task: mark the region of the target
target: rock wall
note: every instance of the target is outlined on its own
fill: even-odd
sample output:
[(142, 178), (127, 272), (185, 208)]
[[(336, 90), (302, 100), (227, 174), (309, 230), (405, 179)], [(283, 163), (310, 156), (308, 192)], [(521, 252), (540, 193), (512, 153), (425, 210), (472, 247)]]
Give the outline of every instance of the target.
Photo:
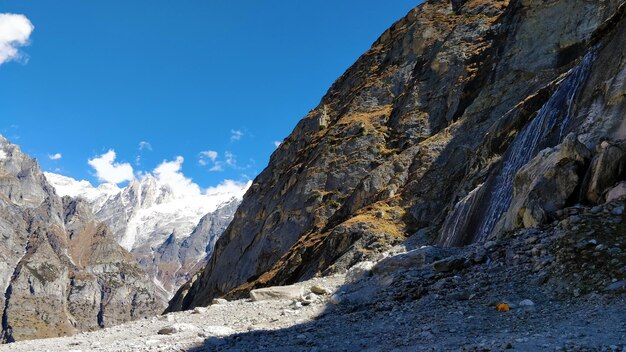
[(21, 152), (19, 148), (0, 136), (0, 148), (4, 157), (0, 161), (0, 234), (3, 240), (0, 247), (0, 281), (4, 294), (0, 299), (2, 310), (2, 342), (8, 342), (29, 339), (68, 335), (81, 331), (91, 330), (159, 313), (163, 309), (166, 298), (146, 276), (130, 254), (119, 246), (106, 226), (96, 221), (89, 205), (84, 202), (58, 197), (39, 169), (37, 162)]
[[(569, 132), (590, 151), (603, 140), (626, 138), (624, 83), (626, 76), (624, 3), (619, 0), (584, 2), (573, 0), (550, 2), (538, 0), (454, 1), (432, 0), (420, 5), (391, 27), (373, 45), (330, 89), (317, 107), (304, 117), (272, 156), (268, 167), (255, 179), (226, 233), (221, 237), (206, 269), (170, 301), (170, 310), (187, 309), (208, 304), (212, 298), (225, 295), (240, 296), (259, 286), (289, 283), (343, 269), (378, 255), (381, 251), (411, 235), (424, 236), (424, 240), (454, 246), (495, 237), (502, 228), (495, 226), (507, 213), (512, 202), (513, 180), (518, 171), (543, 149), (557, 146)], [(502, 197), (493, 197), (500, 184), (507, 186)], [(511, 155), (524, 156), (513, 163)], [(490, 210), (496, 199), (504, 199)], [(500, 183), (503, 174), (510, 181)]]

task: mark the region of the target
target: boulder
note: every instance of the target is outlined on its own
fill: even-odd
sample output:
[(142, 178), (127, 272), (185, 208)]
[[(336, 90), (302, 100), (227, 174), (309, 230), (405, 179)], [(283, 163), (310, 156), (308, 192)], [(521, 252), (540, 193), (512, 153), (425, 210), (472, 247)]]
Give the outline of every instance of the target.
[(216, 337), (222, 337), (234, 334), (235, 332), (236, 331), (228, 327), (222, 326), (206, 326), (203, 330), (204, 334), (209, 336)]
[(393, 272), (399, 269), (406, 268), (418, 268), (426, 264), (429, 264), (445, 256), (444, 253), (445, 249), (431, 246), (427, 246), (422, 248), (417, 249), (401, 254), (386, 258), (378, 263), (371, 271), (375, 274), (383, 274)]
[[(585, 195), (586, 200), (595, 203), (602, 203), (605, 199), (605, 195), (607, 191), (614, 187), (616, 183), (624, 179), (626, 175), (626, 147), (622, 143), (603, 141), (597, 148), (596, 154), (592, 161), (587, 177), (587, 181)], [(614, 192), (619, 194), (619, 190)]]
[(562, 143), (554, 148), (548, 148), (543, 150), (534, 158), (517, 172), (514, 181), (513, 197), (510, 208), (499, 225), (501, 230), (508, 231), (522, 227), (528, 228), (537, 226), (545, 222), (549, 214), (563, 208), (579, 183), (586, 160), (590, 158), (590, 153), (584, 145), (578, 141), (575, 135), (569, 134)]
[(609, 202), (620, 199), (626, 197), (626, 181), (624, 181), (619, 183), (608, 191), (606, 194), (606, 201)]
[(464, 268), (468, 261), (464, 258), (446, 258), (433, 263), (433, 269), (438, 272), (450, 272)]
[(332, 291), (327, 288), (319, 285), (313, 285), (310, 289), (311, 292), (318, 295), (329, 295), (331, 292)]
[(294, 299), (301, 299), (304, 293), (303, 288), (299, 286), (290, 285), (286, 286), (276, 286), (252, 290), (250, 293), (250, 298), (254, 301), (281, 300)]
[(177, 323), (161, 328), (158, 332), (159, 335), (171, 335), (183, 332), (191, 332), (199, 330), (200, 329), (196, 326), (192, 324), (184, 323)]

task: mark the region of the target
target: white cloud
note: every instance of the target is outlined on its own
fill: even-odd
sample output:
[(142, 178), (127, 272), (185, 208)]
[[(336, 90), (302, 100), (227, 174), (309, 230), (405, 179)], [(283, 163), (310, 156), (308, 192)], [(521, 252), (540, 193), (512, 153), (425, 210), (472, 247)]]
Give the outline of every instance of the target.
[(279, 141), (278, 141), (274, 141), (273, 143), (276, 148), (277, 148), (283, 143)]
[(238, 130), (231, 130), (231, 134), (230, 141), (232, 142), (241, 140), (241, 139), (244, 135), (244, 133), (242, 131)]
[(210, 195), (222, 193), (234, 193), (242, 190), (243, 188), (244, 193), (251, 185), (253, 181), (250, 181), (243, 183), (228, 179), (222, 181), (219, 185), (214, 187), (210, 187), (205, 190), (205, 194)]
[(56, 153), (54, 154), (48, 155), (49, 159), (54, 160), (58, 160), (62, 158), (62, 154), (60, 153)]
[(0, 13), (0, 65), (9, 61), (24, 59), (24, 57), (19, 50), (20, 47), (28, 45), (30, 36), (34, 28), (31, 22), (24, 15), (5, 13)]
[(221, 161), (216, 161), (213, 166), (209, 169), (209, 171), (214, 172), (219, 172), (224, 171), (223, 164)]
[(142, 151), (145, 149), (146, 150), (152, 151), (152, 147), (150, 143), (146, 141), (143, 141), (139, 142), (139, 150)]
[(223, 162), (218, 160), (219, 155), (218, 151), (209, 150), (200, 152), (200, 156), (198, 162), (201, 166), (205, 166), (210, 165), (209, 171), (223, 171)]
[(235, 167), (237, 163), (236, 160), (236, 156), (232, 153), (227, 151), (228, 152), (225, 152), (225, 164), (231, 167)]
[(201, 157), (205, 157), (211, 160), (211, 161), (215, 161), (219, 155), (217, 151), (209, 150), (208, 151), (204, 151), (200, 153), (201, 155)]
[(109, 150), (108, 152), (92, 159), (88, 159), (88, 163), (95, 169), (97, 178), (103, 182), (118, 184), (126, 181), (130, 181), (134, 179), (133, 168), (129, 163), (115, 163), (116, 155), (115, 150)]
[(153, 173), (157, 180), (162, 183), (167, 184), (177, 196), (193, 196), (201, 194), (201, 189), (197, 184), (193, 183), (191, 179), (186, 177), (182, 172), (182, 165), (185, 159), (181, 156), (177, 156), (175, 160), (171, 161), (165, 160), (154, 169)]

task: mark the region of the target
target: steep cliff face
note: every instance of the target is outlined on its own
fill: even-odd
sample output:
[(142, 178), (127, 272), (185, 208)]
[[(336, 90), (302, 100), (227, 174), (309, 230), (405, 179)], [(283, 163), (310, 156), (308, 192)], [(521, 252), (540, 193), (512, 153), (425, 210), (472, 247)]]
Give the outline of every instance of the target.
[(147, 278), (130, 253), (119, 246), (106, 226), (96, 220), (87, 203), (59, 197), (41, 172), (36, 162), (21, 152), (19, 148), (0, 136), (0, 203), (0, 234), (3, 239), (0, 249), (0, 283), (5, 293), (0, 300), (2, 304), (2, 342), (67, 335), (86, 330), (90, 330), (156, 314), (164, 307), (165, 295)]
[[(573, 195), (584, 193), (586, 173), (603, 173), (589, 170), (588, 151), (566, 155), (558, 151), (593, 149), (604, 139), (625, 139), (626, 26), (623, 0), (585, 2), (574, 0), (549, 2), (538, 0), (454, 1), (432, 0), (420, 5), (391, 27), (373, 45), (331, 88), (319, 105), (304, 118), (273, 155), (267, 168), (257, 177), (203, 272), (180, 291), (170, 303), (170, 310), (185, 309), (209, 303), (212, 298), (228, 294), (237, 296), (256, 286), (288, 283), (349, 267), (414, 234), (425, 242), (456, 246), (489, 239), (510, 228), (545, 221), (555, 209), (580, 200)], [(571, 133), (567, 146), (558, 147), (552, 160), (570, 162), (556, 182), (566, 181), (570, 184), (557, 186), (563, 199), (549, 204), (540, 202), (541, 184), (515, 175), (543, 149), (559, 145)], [(550, 179), (545, 166), (536, 160), (524, 173)], [(621, 181), (625, 175), (618, 173), (607, 179)]]

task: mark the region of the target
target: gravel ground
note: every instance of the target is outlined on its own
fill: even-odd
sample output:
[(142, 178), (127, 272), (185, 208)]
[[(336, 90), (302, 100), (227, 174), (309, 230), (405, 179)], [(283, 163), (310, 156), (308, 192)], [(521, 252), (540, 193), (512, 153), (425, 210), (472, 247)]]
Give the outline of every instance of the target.
[[(551, 225), (538, 229), (519, 230), (494, 241), (461, 248), (445, 248), (410, 246), (395, 248), (376, 262), (361, 262), (344, 274), (310, 280), (294, 286), (303, 293), (299, 299), (242, 300), (219, 303), (192, 311), (173, 313), (71, 337), (21, 342), (0, 346), (0, 351), (193, 351), (492, 351), (511, 350), (524, 351), (626, 351), (626, 216), (623, 201), (601, 207), (565, 209)], [(322, 294), (312, 286), (324, 287), (329, 292)], [(496, 306), (505, 304), (509, 311), (497, 311)]]

